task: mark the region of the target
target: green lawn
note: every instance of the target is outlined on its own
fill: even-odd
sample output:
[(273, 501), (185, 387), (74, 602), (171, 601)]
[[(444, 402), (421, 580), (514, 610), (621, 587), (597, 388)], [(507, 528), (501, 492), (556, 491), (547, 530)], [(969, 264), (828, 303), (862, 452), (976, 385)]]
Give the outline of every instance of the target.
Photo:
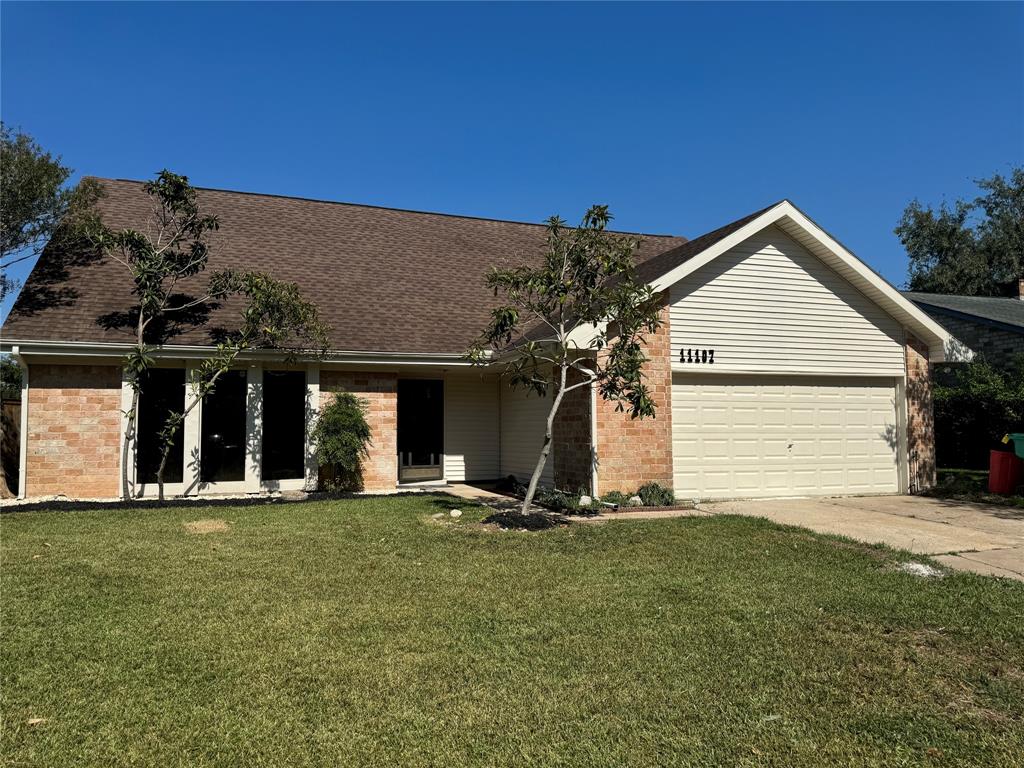
[[(718, 517), (580, 525), (534, 533), (485, 531), (473, 509), (456, 523), (429, 517), (453, 504), (447, 497), (409, 496), (282, 505), (19, 513), (2, 515), (2, 763), (19, 766), (576, 765), (580, 766), (721, 765), (1020, 765), (1024, 759), (1024, 585), (965, 574), (927, 580), (891, 570), (898, 554), (746, 518)], [(183, 523), (206, 518), (229, 521), (226, 533), (187, 534)]]

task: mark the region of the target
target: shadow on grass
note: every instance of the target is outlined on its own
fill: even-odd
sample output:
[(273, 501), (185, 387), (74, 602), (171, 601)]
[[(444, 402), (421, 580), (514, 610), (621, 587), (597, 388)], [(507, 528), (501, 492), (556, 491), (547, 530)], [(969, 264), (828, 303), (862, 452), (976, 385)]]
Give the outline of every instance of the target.
[(567, 516), (554, 512), (543, 510), (536, 510), (524, 515), (520, 510), (505, 509), (497, 511), (480, 521), (484, 524), (493, 524), (506, 529), (534, 531), (547, 530), (567, 525), (573, 522)]
[(382, 495), (359, 494), (348, 492), (315, 492), (304, 496), (259, 496), (226, 498), (194, 496), (170, 498), (162, 502), (155, 499), (116, 500), (102, 501), (48, 500), (6, 505), (0, 508), (0, 515), (5, 515), (24, 512), (71, 512), (105, 510), (138, 510), (179, 508), (193, 506), (198, 508), (278, 506), (287, 506), (343, 500), (360, 500), (419, 497), (450, 509), (464, 500), (451, 496), (445, 502), (435, 497), (441, 493), (405, 492)]

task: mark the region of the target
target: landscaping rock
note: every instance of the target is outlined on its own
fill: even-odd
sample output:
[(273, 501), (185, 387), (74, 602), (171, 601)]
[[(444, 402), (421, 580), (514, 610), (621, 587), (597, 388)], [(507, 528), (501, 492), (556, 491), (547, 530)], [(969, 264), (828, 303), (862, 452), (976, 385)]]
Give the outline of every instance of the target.
[(454, 509), (449, 512), (450, 517), (455, 518), (459, 518), (462, 514), (461, 510), (455, 509)]
[(925, 578), (944, 577), (944, 571), (922, 563), (908, 561), (897, 564), (896, 568), (898, 571)]
[(579, 507), (589, 507), (593, 503), (593, 499), (587, 495), (582, 495), (579, 500)]
[(634, 495), (629, 498), (628, 503), (631, 506), (643, 506), (643, 502), (639, 495)]

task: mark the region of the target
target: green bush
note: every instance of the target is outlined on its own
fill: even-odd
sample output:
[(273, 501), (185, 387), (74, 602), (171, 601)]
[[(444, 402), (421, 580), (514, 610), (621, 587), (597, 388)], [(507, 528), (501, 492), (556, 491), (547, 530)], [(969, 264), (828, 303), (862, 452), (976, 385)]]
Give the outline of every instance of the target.
[(655, 482), (650, 482), (643, 485), (638, 489), (637, 494), (641, 499), (644, 506), (672, 506), (675, 502), (674, 492), (670, 489), (663, 486)]
[(555, 511), (566, 511), (574, 509), (578, 506), (579, 498), (571, 496), (564, 492), (556, 489), (538, 488), (534, 497), (534, 503), (548, 508)]
[(365, 403), (350, 393), (338, 393), (333, 401), (323, 408), (313, 432), (319, 466), (324, 469), (322, 485), (329, 490), (362, 490), (362, 459), (368, 455), (367, 447), (371, 441), (371, 432), (365, 418)]
[(21, 397), (22, 375), (22, 369), (14, 360), (6, 356), (0, 357), (0, 389), (2, 389), (2, 399), (17, 399)]
[(945, 373), (953, 384), (937, 384), (934, 389), (934, 409), (937, 463), (942, 468), (988, 469), (989, 449), (1007, 449), (1000, 441), (1004, 434), (1024, 431), (1024, 357), (1019, 357), (1010, 370), (999, 370), (982, 359), (970, 363), (950, 365)]

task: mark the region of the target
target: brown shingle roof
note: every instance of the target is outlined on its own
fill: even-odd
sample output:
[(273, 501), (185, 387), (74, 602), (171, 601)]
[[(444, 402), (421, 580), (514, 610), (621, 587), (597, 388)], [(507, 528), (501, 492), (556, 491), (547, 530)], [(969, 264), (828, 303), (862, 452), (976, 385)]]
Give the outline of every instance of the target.
[[(265, 270), (279, 279), (297, 283), (307, 297), (315, 301), (332, 329), (331, 348), (348, 351), (461, 354), (468, 348), (485, 325), (496, 300), (483, 284), (486, 271), (493, 266), (510, 266), (537, 260), (544, 245), (544, 228), (538, 225), (202, 188), (198, 196), (205, 212), (220, 216), (209, 271), (230, 267)], [(100, 326), (99, 318), (113, 312), (124, 312), (134, 305), (130, 282), (123, 267), (109, 258), (66, 265), (60, 253), (44, 252), (1, 331), (5, 340), (46, 340), (70, 342), (130, 342), (130, 331)], [(98, 206), (106, 224), (113, 228), (146, 228), (151, 205), (140, 181), (100, 180), (106, 192)], [(186, 328), (171, 341), (176, 344), (208, 344), (210, 327), (230, 324), (238, 308), (229, 302), (202, 326)], [(683, 237), (645, 236), (637, 257), (640, 263), (686, 242)], [(184, 290), (197, 295), (206, 281), (202, 278), (181, 284)]]
[(685, 242), (673, 248), (668, 249), (645, 260), (638, 266), (636, 277), (638, 281), (649, 283), (664, 275), (727, 237), (758, 217), (780, 204), (775, 203), (696, 238)]

